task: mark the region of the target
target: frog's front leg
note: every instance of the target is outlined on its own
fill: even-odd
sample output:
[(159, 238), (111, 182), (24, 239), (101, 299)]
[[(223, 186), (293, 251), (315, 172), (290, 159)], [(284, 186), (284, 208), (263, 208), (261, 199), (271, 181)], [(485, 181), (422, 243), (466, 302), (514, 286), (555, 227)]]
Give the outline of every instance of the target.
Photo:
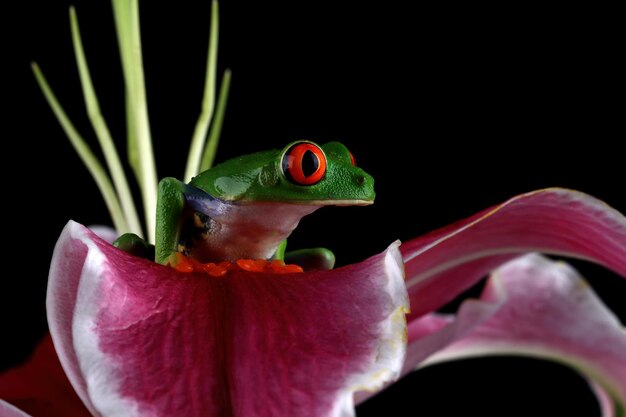
[(180, 238), (181, 220), (183, 211), (185, 207), (185, 193), (184, 195), (185, 184), (173, 178), (164, 178), (159, 184), (157, 202), (156, 227), (156, 244), (152, 245), (137, 235), (132, 233), (127, 233), (120, 236), (112, 245), (131, 254), (140, 257), (150, 259), (162, 264), (167, 264), (172, 254), (177, 251), (177, 246)]
[(183, 214), (186, 204), (185, 192), (186, 184), (174, 178), (169, 177), (161, 180), (158, 186), (156, 218), (155, 262), (162, 264), (167, 264), (170, 260), (171, 255), (177, 252), (182, 225)]

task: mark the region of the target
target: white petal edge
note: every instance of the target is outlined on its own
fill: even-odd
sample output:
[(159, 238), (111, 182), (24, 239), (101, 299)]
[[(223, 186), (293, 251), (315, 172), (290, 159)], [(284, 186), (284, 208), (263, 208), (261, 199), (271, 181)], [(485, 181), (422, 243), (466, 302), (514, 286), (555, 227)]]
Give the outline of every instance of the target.
[(387, 294), (389, 294), (389, 303), (391, 314), (379, 324), (379, 343), (375, 357), (371, 359), (375, 365), (368, 369), (368, 373), (356, 375), (347, 382), (344, 395), (340, 396), (332, 412), (329, 417), (355, 417), (354, 403), (355, 393), (360, 391), (372, 392), (379, 391), (385, 384), (396, 380), (400, 377), (405, 360), (407, 341), (407, 328), (405, 315), (409, 312), (409, 300), (405, 282), (404, 264), (399, 249), (400, 241), (396, 241), (389, 246), (385, 254), (384, 265), (387, 278)]
[(99, 337), (95, 330), (97, 326), (96, 320), (99, 312), (100, 298), (102, 293), (101, 287), (107, 285), (106, 279), (107, 259), (91, 238), (87, 237), (82, 230), (74, 236), (88, 247), (88, 253), (84, 263), (79, 285), (72, 327), (73, 340), (82, 373), (89, 377), (86, 381), (89, 396), (96, 409), (104, 416), (127, 417), (139, 416), (137, 404), (120, 396), (120, 383), (116, 371), (116, 365), (100, 348)]
[(113, 243), (119, 235), (114, 228), (104, 225), (93, 225), (91, 226), (87, 227), (99, 237), (109, 243)]
[[(122, 397), (119, 390), (120, 385), (114, 364), (99, 347), (99, 338), (95, 331), (100, 290), (100, 285), (106, 285), (106, 276), (107, 262), (104, 255), (87, 233), (87, 229), (71, 220), (64, 229), (55, 247), (48, 285), (47, 304), (48, 321), (51, 335), (62, 366), (71, 384), (91, 414), (97, 417), (131, 417), (138, 416), (138, 408), (135, 403)], [(73, 281), (77, 278), (64, 273), (65, 264), (64, 251), (75, 250), (81, 244), (87, 251), (78, 282)], [(63, 311), (68, 308), (66, 289), (76, 288), (76, 303), (72, 312)], [(67, 323), (68, 314), (71, 315), (71, 325)], [(87, 380), (83, 375), (90, 375)]]
[(62, 367), (70, 383), (80, 398), (92, 415), (98, 416), (93, 404), (88, 395), (86, 382), (82, 375), (73, 341), (71, 322), (74, 314), (74, 306), (71, 302), (74, 296), (74, 292), (78, 291), (78, 282), (74, 282), (75, 277), (68, 276), (67, 271), (72, 269), (71, 261), (77, 249), (74, 245), (75, 236), (80, 233), (80, 225), (70, 220), (63, 230), (54, 248), (49, 275), (46, 300), (47, 320), (53, 343)]
[[(445, 348), (454, 342), (462, 338), (478, 326), (493, 316), (506, 300), (506, 293), (501, 284), (492, 280), (487, 288), (489, 294), (481, 299), (470, 299), (463, 302), (456, 316), (452, 315), (439, 315), (432, 314), (416, 319), (409, 323), (408, 330), (409, 344), (407, 348), (405, 361), (402, 368), (400, 376), (404, 376), (416, 369), (416, 364), (420, 363), (433, 354)], [(355, 395), (355, 404), (360, 404), (378, 393), (361, 391)], [(391, 381), (380, 388), (383, 389), (391, 385)]]

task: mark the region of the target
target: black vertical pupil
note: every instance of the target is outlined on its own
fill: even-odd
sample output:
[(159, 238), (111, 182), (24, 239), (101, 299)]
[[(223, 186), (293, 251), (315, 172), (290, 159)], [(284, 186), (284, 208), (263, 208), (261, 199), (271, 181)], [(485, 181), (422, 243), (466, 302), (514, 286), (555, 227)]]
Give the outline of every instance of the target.
[(313, 152), (309, 150), (306, 150), (302, 157), (302, 162), (301, 164), (303, 173), (306, 178), (314, 174), (317, 170), (319, 166), (319, 160), (317, 155)]

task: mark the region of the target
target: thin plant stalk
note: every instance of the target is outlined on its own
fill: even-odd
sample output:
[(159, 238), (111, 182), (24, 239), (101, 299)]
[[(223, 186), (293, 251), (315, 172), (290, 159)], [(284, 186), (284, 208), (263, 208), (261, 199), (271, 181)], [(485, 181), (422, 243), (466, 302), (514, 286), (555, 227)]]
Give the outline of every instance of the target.
[(52, 110), (75, 150), (85, 165), (95, 181), (104, 199), (106, 205), (112, 218), (114, 226), (118, 231), (129, 229), (118, 198), (113, 186), (105, 170), (82, 137), (78, 132), (65, 112), (46, 80), (42, 72), (37, 64), (33, 62), (32, 69), (39, 86)]
[(188, 181), (199, 172), (203, 150), (208, 130), (212, 120), (215, 106), (216, 75), (217, 69), (217, 59), (219, 24), (219, 17), (218, 2), (214, 0), (212, 3), (209, 41), (205, 80), (204, 93), (201, 107), (201, 111), (194, 130), (184, 176), (185, 181)]
[(92, 81), (88, 65), (85, 56), (81, 38), (77, 16), (74, 7), (70, 7), (70, 17), (72, 36), (76, 60), (88, 115), (101, 147), (120, 201), (123, 212), (129, 226), (129, 230), (118, 230), (118, 233), (132, 232), (140, 236), (142, 235), (140, 222), (124, 171), (109, 130), (101, 111), (97, 96)]
[(211, 125), (199, 170), (201, 172), (212, 167), (220, 138), (228, 99), (231, 81), (231, 71), (227, 69), (223, 74), (218, 101), (213, 121)]
[(112, 0), (115, 20), (126, 89), (126, 109), (128, 128), (128, 149), (129, 161), (134, 171), (141, 189), (143, 199), (148, 241), (154, 243), (155, 238), (157, 183), (157, 177), (150, 131), (142, 59), (139, 17), (139, 8), (137, 0)]

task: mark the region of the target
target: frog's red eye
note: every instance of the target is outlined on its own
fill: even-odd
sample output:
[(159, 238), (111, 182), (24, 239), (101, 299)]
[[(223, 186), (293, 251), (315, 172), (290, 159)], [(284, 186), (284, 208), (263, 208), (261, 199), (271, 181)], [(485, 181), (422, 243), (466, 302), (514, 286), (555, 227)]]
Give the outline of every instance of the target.
[(357, 166), (356, 159), (354, 155), (353, 156), (352, 152), (348, 151), (349, 153), (351, 163), (353, 166)]
[(283, 173), (288, 180), (293, 183), (299, 185), (313, 185), (319, 182), (324, 176), (327, 166), (326, 158), (322, 150), (315, 144), (308, 142), (300, 142), (294, 144), (284, 153), (281, 165)]

